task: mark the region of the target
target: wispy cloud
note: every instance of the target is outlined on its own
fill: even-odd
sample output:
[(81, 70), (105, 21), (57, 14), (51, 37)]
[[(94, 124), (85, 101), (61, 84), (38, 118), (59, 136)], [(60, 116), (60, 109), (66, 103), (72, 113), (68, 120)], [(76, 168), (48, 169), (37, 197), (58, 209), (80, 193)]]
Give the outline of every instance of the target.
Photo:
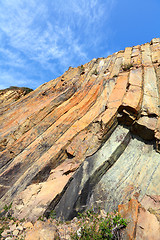
[[(10, 86), (25, 86), (30, 85), (33, 87), (31, 88), (36, 88), (38, 83), (38, 81), (36, 80), (30, 79), (23, 74), (24, 73), (18, 72), (14, 72), (11, 70), (7, 71), (9, 72), (6, 71), (2, 71), (1, 74), (0, 89), (3, 89)], [(6, 85), (7, 82), (7, 87)]]
[[(1, 0), (0, 11), (0, 44), (1, 42), (0, 52), (2, 59), (0, 66), (0, 70), (8, 71), (8, 74), (12, 74), (9, 82), (9, 75), (0, 78), (0, 85), (4, 85), (4, 79), (7, 84), (11, 82), (17, 77), (15, 73), (18, 70), (22, 74), (26, 73), (25, 78), (32, 79), (36, 74), (27, 73), (26, 68), (30, 72), (30, 68), (35, 71), (40, 71), (41, 82), (48, 70), (48, 77), (52, 78), (59, 74), (60, 74), (70, 65), (75, 66), (89, 60), (96, 52), (96, 48), (100, 47), (107, 39), (107, 21), (114, 5), (115, 0), (105, 0), (107, 1), (97, 0), (67, 0), (69, 1), (61, 0), (52, 1), (32, 0), (28, 1), (24, 0)], [(54, 75), (53, 77), (49, 76)]]
[(1, 59), (0, 66), (4, 66), (4, 61), (5, 63), (5, 65), (17, 67), (19, 67), (23, 68), (25, 64), (25, 61), (20, 55), (17, 51), (13, 51), (12, 49), (2, 48), (1, 46), (0, 51)]

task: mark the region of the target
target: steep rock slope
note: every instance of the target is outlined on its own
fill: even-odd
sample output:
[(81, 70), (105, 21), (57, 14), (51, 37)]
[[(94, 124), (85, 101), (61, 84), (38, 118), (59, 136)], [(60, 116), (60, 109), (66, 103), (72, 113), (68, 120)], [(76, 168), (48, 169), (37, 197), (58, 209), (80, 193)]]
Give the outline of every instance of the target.
[(34, 90), (29, 88), (23, 87), (17, 87), (13, 86), (9, 87), (10, 88), (0, 90), (0, 106), (1, 112), (3, 107), (3, 111), (4, 113), (4, 108), (11, 107), (10, 104), (11, 104), (16, 101), (22, 97), (26, 95), (32, 91)]
[[(0, 158), (0, 203), (1, 209), (7, 204), (13, 202), (14, 215), (19, 218), (27, 218), (33, 221), (43, 214), (47, 216), (53, 208), (59, 217), (67, 219), (71, 218), (88, 207), (103, 207), (108, 211), (127, 201), (132, 197), (137, 198), (141, 203), (146, 196), (155, 196), (160, 195), (160, 154), (160, 63), (160, 38), (140, 46), (127, 47), (124, 51), (120, 51), (106, 58), (94, 59), (82, 66), (75, 68), (70, 68), (60, 77), (42, 85), (34, 91), (14, 102), (8, 107), (1, 107), (0, 124), (0, 145), (1, 149)], [(155, 213), (159, 215), (156, 209)]]

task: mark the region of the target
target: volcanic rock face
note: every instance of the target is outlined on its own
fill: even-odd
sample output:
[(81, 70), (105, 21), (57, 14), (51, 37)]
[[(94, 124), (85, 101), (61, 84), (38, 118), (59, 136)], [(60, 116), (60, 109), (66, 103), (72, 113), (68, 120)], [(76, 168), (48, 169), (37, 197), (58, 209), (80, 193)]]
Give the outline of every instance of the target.
[[(34, 90), (33, 89), (22, 87), (18, 87), (13, 86), (9, 87), (10, 88), (0, 90), (0, 108), (3, 113), (5, 107), (7, 110), (7, 107), (10, 108), (12, 103), (16, 101), (30, 92)], [(2, 110), (3, 108), (3, 112)]]
[[(32, 92), (16, 101), (9, 97), (6, 103), (4, 97), (0, 117), (0, 199), (1, 210), (7, 204), (13, 202), (14, 215), (20, 219), (25, 218), (34, 221), (44, 213), (47, 217), (53, 208), (56, 212), (57, 216), (66, 219), (71, 219), (79, 212), (91, 207), (96, 208), (100, 207), (108, 211), (115, 209), (121, 203), (126, 203), (131, 198), (137, 198), (142, 204), (146, 198), (160, 195), (160, 100), (160, 39), (154, 39), (149, 43), (127, 48), (106, 58), (94, 59), (90, 62), (80, 67), (70, 68), (61, 77), (44, 84)], [(153, 214), (160, 219), (159, 210), (155, 209)]]

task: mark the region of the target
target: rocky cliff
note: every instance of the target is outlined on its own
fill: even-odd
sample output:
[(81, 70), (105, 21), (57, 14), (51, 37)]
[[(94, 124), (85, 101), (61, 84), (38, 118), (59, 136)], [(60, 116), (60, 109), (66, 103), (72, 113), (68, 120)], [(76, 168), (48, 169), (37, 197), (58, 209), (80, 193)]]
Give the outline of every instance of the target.
[[(34, 221), (41, 215), (49, 216), (50, 211), (54, 209), (58, 217), (65, 219), (71, 219), (80, 212), (88, 208), (104, 208), (107, 212), (117, 208), (119, 204), (126, 204), (133, 197), (148, 209), (152, 206), (159, 203), (160, 187), (160, 56), (160, 39), (156, 38), (149, 43), (131, 47), (125, 49), (105, 58), (94, 59), (90, 62), (76, 68), (71, 67), (60, 77), (42, 85), (34, 91), (13, 101), (12, 93), (6, 92), (1, 102), (0, 125), (0, 206), (2, 210), (4, 205), (13, 202), (12, 207), (15, 217), (24, 218)], [(160, 211), (156, 206), (151, 213), (160, 219)], [(153, 201), (150, 206), (149, 201)]]

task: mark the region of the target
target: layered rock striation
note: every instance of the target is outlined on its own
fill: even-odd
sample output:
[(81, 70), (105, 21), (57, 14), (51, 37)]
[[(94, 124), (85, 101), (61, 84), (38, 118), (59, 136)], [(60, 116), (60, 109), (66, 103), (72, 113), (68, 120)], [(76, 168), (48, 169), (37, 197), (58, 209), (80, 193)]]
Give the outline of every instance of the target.
[[(42, 85), (34, 91), (13, 102), (11, 97), (9, 103), (4, 101), (1, 107), (0, 122), (0, 205), (1, 209), (7, 204), (13, 203), (14, 215), (20, 219), (24, 218), (34, 221), (41, 215), (49, 216), (51, 210), (55, 210), (58, 217), (66, 219), (71, 219), (79, 212), (91, 207), (97, 208), (101, 207), (108, 211), (112, 210), (122, 203), (126, 203), (131, 198), (135, 198), (142, 203), (146, 196), (156, 196), (160, 195), (160, 100), (160, 39), (156, 38), (149, 43), (132, 47), (127, 47), (124, 51), (120, 51), (106, 58), (94, 59), (90, 62), (76, 68), (71, 67), (60, 77)], [(155, 214), (159, 215), (156, 209)]]
[(18, 87), (13, 86), (9, 87), (10, 88), (0, 90), (0, 108), (2, 113), (7, 109), (11, 107), (11, 104), (16, 101), (22, 97), (26, 95), (32, 91), (34, 90), (29, 88), (23, 87)]

